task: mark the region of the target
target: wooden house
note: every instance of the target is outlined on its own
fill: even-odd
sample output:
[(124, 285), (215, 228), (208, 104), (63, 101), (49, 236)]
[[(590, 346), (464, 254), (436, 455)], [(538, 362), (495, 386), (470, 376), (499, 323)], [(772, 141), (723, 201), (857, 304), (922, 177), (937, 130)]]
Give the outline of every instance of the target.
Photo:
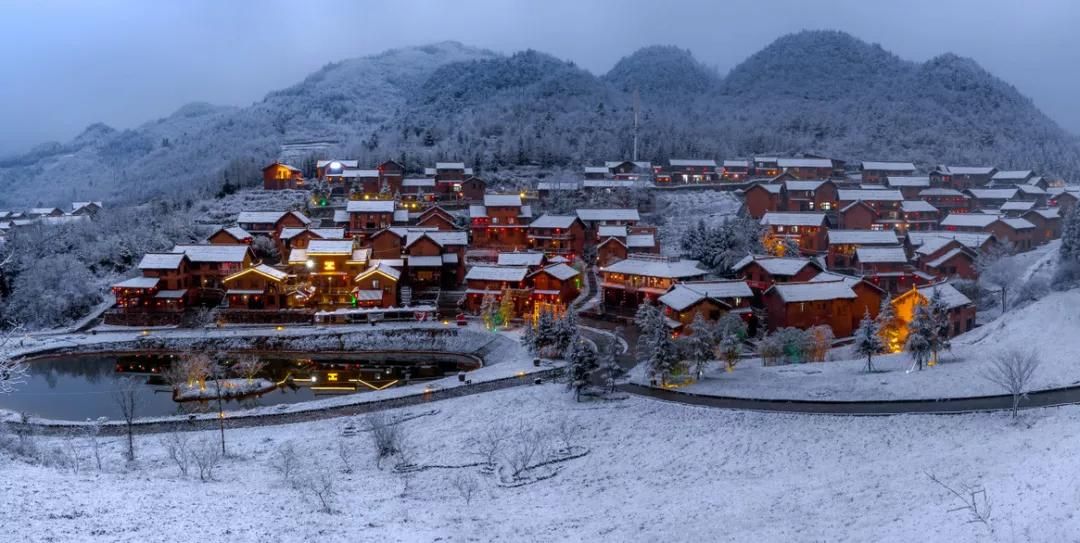
[(297, 287), (293, 293), (298, 305), (323, 308), (347, 308), (353, 305), (353, 278), (368, 267), (370, 249), (357, 247), (355, 240), (336, 240), (312, 239), (306, 248), (293, 248), (290, 252), (287, 261), (290, 271), (297, 276)]
[(262, 235), (274, 238), (278, 236), (283, 228), (290, 227), (305, 227), (311, 224), (311, 220), (299, 211), (242, 211), (238, 216), (236, 221), (239, 227), (254, 235)]
[[(141, 258), (138, 268), (143, 275), (111, 285), (117, 310), (122, 313), (182, 312), (187, 305), (192, 287), (190, 272), (191, 263), (185, 254), (171, 253), (147, 253)], [(123, 321), (112, 321), (118, 324), (154, 324), (153, 321), (127, 319)]]
[(546, 214), (537, 218), (530, 223), (527, 232), (529, 247), (533, 250), (540, 251), (549, 255), (561, 255), (571, 259), (580, 258), (584, 251), (587, 236), (584, 223), (575, 215), (554, 215)]
[(774, 284), (761, 295), (766, 312), (766, 323), (768, 331), (774, 331), (780, 328), (791, 327), (804, 329), (825, 324), (831, 328), (835, 337), (850, 337), (854, 330), (856, 293), (844, 280)]
[(784, 184), (774, 183), (755, 183), (743, 191), (744, 203), (748, 216), (755, 219), (761, 219), (766, 213), (779, 211), (787, 209), (786, 188)]
[(599, 227), (604, 226), (636, 226), (640, 221), (640, 216), (638, 210), (633, 208), (591, 208), (589, 209), (577, 209), (576, 214), (585, 226), (587, 238), (599, 244)]
[(479, 177), (474, 176), (470, 176), (460, 184), (460, 199), (469, 202), (478, 202), (482, 201), (487, 189), (487, 183)]
[(907, 291), (894, 298), (892, 302), (897, 318), (908, 324), (912, 319), (917, 306), (929, 303), (930, 299), (936, 294), (947, 310), (949, 324), (948, 333), (950, 337), (972, 330), (975, 326), (976, 309), (974, 303), (949, 283), (941, 282), (933, 284), (920, 286)]
[(855, 272), (888, 292), (893, 293), (905, 290), (912, 285), (929, 283), (932, 278), (926, 274), (914, 268), (909, 261), (906, 251), (901, 245), (893, 247), (858, 247), (852, 260)]
[(767, 242), (772, 243), (781, 243), (785, 239), (792, 239), (797, 241), (800, 249), (803, 253), (810, 254), (824, 253), (827, 249), (826, 241), (826, 233), (828, 229), (827, 221), (825, 213), (787, 212), (768, 212), (761, 218), (760, 222), (767, 230)]
[(605, 310), (625, 314), (632, 314), (644, 300), (653, 301), (668, 291), (675, 282), (703, 278), (706, 272), (698, 267), (698, 261), (651, 255), (633, 254), (624, 259), (601, 268), (601, 299)]
[(972, 211), (983, 210), (996, 210), (1006, 203), (1017, 197), (1019, 191), (1015, 188), (995, 188), (991, 189), (969, 189), (964, 192), (970, 197), (970, 208)]
[(189, 263), (189, 287), (194, 289), (197, 297), (204, 303), (218, 303), (224, 293), (223, 279), (252, 265), (254, 256), (249, 245), (244, 244), (230, 245), (175, 245), (171, 252), (185, 255)]
[(96, 217), (103, 208), (103, 205), (101, 201), (81, 201), (72, 203), (72, 210), (69, 215), (77, 216), (84, 215), (92, 217)]
[(741, 279), (745, 281), (753, 288), (760, 292), (765, 290), (775, 283), (808, 281), (819, 273), (824, 271), (821, 265), (816, 261), (811, 259), (748, 255), (732, 267), (732, 271)]
[(828, 251), (826, 258), (826, 262), (829, 269), (854, 269), (854, 258), (856, 249), (860, 247), (888, 247), (897, 246), (900, 242), (894, 230), (848, 230), (830, 229), (827, 234)]
[(903, 231), (912, 230), (937, 230), (941, 216), (939, 210), (929, 203), (922, 200), (904, 200), (901, 204), (902, 222), (897, 225), (899, 230)]
[(1061, 237), (1062, 229), (1062, 220), (1059, 208), (1050, 208), (1048, 209), (1034, 209), (1022, 214), (1020, 217), (1026, 220), (1034, 225), (1035, 231), (1032, 235), (1032, 242), (1035, 244), (1042, 244)]
[(1047, 191), (1047, 205), (1059, 208), (1061, 217), (1068, 217), (1071, 212), (1080, 200), (1080, 195), (1075, 191), (1068, 190), (1064, 188), (1052, 188)]
[(774, 156), (755, 156), (753, 159), (753, 176), (772, 178), (780, 174), (781, 170), (778, 163), (778, 158)]
[(386, 192), (392, 194), (398, 194), (401, 190), (401, 184), (406, 172), (405, 166), (396, 161), (389, 160), (380, 164), (377, 168), (379, 172), (379, 180), (380, 192)]
[(977, 188), (986, 186), (997, 171), (995, 167), (979, 167), (939, 165), (936, 169), (930, 172), (929, 176), (933, 187), (949, 188), (960, 191), (970, 188)]
[(688, 281), (675, 284), (664, 294), (658, 298), (665, 316), (679, 323), (680, 327), (688, 326), (698, 314), (708, 321), (712, 322), (729, 313), (738, 313), (748, 319), (751, 314), (750, 304), (754, 296), (752, 289), (745, 281), (735, 280), (724, 280), (722, 281)]
[(222, 281), (225, 291), (225, 298), (228, 308), (235, 310), (279, 310), (288, 307), (288, 273), (262, 263), (245, 269), (225, 277)]
[(382, 188), (380, 182), (379, 171), (376, 169), (348, 169), (343, 172), (341, 176), (343, 180), (344, 188), (349, 191), (350, 199), (361, 199), (366, 195), (370, 197), (380, 194)]
[(252, 243), (253, 239), (253, 235), (244, 229), (238, 226), (224, 227), (219, 229), (207, 237), (207, 242), (211, 244), (223, 244), (227, 245), (248, 244)]
[(316, 177), (321, 180), (327, 181), (329, 178), (340, 177), (344, 171), (359, 168), (359, 160), (341, 159), (321, 159), (316, 162)]
[(465, 231), (451, 230), (418, 230), (410, 229), (406, 233), (402, 256), (406, 261), (406, 281), (414, 288), (437, 287), (455, 289), (462, 284), (465, 277), (465, 252), (468, 246), (468, 235)]
[(351, 200), (346, 203), (346, 208), (349, 218), (348, 234), (361, 240), (365, 240), (374, 233), (389, 227), (393, 225), (396, 203), (392, 200)]
[[(904, 200), (904, 196), (899, 190), (885, 189), (840, 189), (838, 193), (839, 205), (842, 212), (847, 207), (859, 202), (866, 204), (874, 211), (874, 223), (890, 227), (902, 221), (902, 211), (901, 205)], [(841, 227), (848, 229), (860, 229), (854, 225), (842, 220)]]
[(470, 223), (473, 245), (479, 248), (499, 250), (523, 250), (529, 246), (527, 231), (532, 218), (531, 207), (523, 204), (520, 194), (485, 194), (482, 204), (469, 205)]
[(743, 160), (724, 160), (722, 164), (722, 169), (721, 178), (727, 181), (741, 182), (750, 178), (752, 168), (750, 160)]
[(932, 187), (933, 188), (921, 190), (918, 197), (930, 204), (944, 214), (968, 212), (971, 207), (971, 198), (964, 193), (956, 189)]
[(1012, 243), (1019, 251), (1027, 250), (1033, 246), (1036, 233), (1035, 225), (1023, 218), (1009, 218), (996, 214), (971, 213), (967, 214), (951, 214), (941, 221), (941, 227), (946, 231), (969, 232), (983, 232), (992, 234), (997, 241)]
[(833, 164), (832, 160), (825, 158), (777, 158), (777, 165), (781, 171), (791, 174), (795, 179), (802, 180), (816, 180), (827, 179), (833, 175)]
[(860, 167), (862, 183), (883, 184), (888, 176), (913, 176), (917, 170), (913, 163), (909, 162), (891, 162), (867, 161), (861, 163)]
[(504, 296), (509, 296), (511, 305), (515, 316), (523, 315), (528, 307), (531, 291), (526, 280), (529, 272), (528, 267), (472, 266), (465, 277), (467, 286), (464, 304), (465, 309), (473, 313), (479, 312), (486, 303), (495, 304), (501, 304)]
[(306, 248), (310, 242), (315, 239), (346, 239), (346, 233), (345, 228), (314, 228), (310, 227), (298, 228), (288, 227), (282, 229), (277, 240), (278, 253), (282, 258), (286, 257), (291, 249), (296, 248)]
[(531, 302), (534, 314), (538, 316), (540, 311), (547, 310), (555, 314), (562, 314), (577, 297), (583, 285), (583, 280), (579, 271), (564, 263), (557, 263), (542, 267), (530, 273), (527, 277), (528, 283), (531, 288)]
[(938, 246), (930, 247), (931, 251), (916, 254), (919, 269), (939, 280), (948, 280), (956, 278), (974, 280), (978, 278), (978, 272), (976, 266), (977, 253), (957, 240), (950, 240)]
[(822, 282), (843, 281), (856, 295), (851, 312), (851, 330), (857, 329), (863, 316), (868, 314), (872, 318), (877, 318), (882, 302), (886, 295), (885, 290), (865, 278), (828, 271), (825, 271), (813, 277), (809, 282)]
[(789, 180), (784, 182), (786, 203), (785, 207), (787, 211), (802, 212), (813, 211), (827, 212), (837, 209), (838, 203), (838, 190), (836, 185), (833, 181), (827, 179), (823, 180)]
[(715, 160), (707, 159), (670, 159), (667, 172), (670, 176), (671, 182), (685, 184), (713, 183), (719, 180), (719, 175)]
[(1036, 177), (1035, 173), (1031, 170), (1001, 170), (995, 172), (990, 179), (989, 185), (993, 187), (1000, 188), (1016, 187), (1020, 185), (1027, 184), (1032, 178)]
[(439, 206), (430, 206), (419, 214), (416, 219), (415, 226), (420, 227), (431, 227), (440, 230), (458, 230), (456, 218), (449, 212), (445, 209)]
[(356, 307), (378, 307), (387, 308), (397, 306), (399, 295), (399, 284), (401, 273), (398, 269), (386, 263), (373, 264), (353, 278), (353, 288), (352, 293)]
[(262, 169), (264, 185), (263, 186), (264, 190), (302, 189), (305, 185), (302, 170), (280, 162), (275, 162)]
[(901, 192), (905, 200), (917, 200), (921, 191), (931, 187), (930, 177), (926, 176), (887, 176), (885, 185), (890, 189), (897, 190)]
[(605, 166), (585, 166), (583, 172), (583, 179), (588, 180), (596, 180), (607, 179), (610, 174), (610, 170)]

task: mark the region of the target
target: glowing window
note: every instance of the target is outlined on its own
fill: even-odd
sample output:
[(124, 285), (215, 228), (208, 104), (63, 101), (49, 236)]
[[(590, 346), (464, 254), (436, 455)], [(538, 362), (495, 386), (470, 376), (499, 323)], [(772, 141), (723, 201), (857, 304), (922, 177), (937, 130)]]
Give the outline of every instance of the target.
[(331, 260), (330, 260), (323, 262), (323, 267), (324, 271), (333, 271), (336, 269), (335, 262)]

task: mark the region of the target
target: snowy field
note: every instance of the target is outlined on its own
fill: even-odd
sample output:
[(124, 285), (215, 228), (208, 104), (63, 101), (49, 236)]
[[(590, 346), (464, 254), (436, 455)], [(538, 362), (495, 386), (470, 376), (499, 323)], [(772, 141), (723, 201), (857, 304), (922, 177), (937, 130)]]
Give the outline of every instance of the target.
[[(137, 463), (127, 467), (121, 459), (122, 439), (108, 438), (101, 472), (85, 457), (80, 471), (27, 464), (21, 460), (0, 463), (0, 522), (7, 541), (177, 541), (198, 533), (200, 541), (755, 541), (1053, 541), (1074, 540), (1080, 525), (1074, 509), (1080, 495), (1074, 460), (1080, 453), (1080, 407), (1047, 408), (1023, 412), (1021, 425), (1010, 424), (1004, 413), (949, 416), (843, 417), (747, 413), (680, 405), (641, 398), (576, 404), (560, 385), (543, 385), (445, 401), (391, 412), (394, 417), (415, 416), (402, 424), (411, 463), (418, 465), (456, 465), (479, 461), (466, 442), (489, 429), (540, 430), (549, 451), (565, 446), (556, 428), (571, 423), (581, 430), (567, 435), (573, 448), (589, 453), (543, 472), (552, 478), (510, 488), (475, 467), (427, 469), (403, 477), (386, 462), (377, 470), (368, 433), (342, 438), (345, 419), (228, 431), (229, 456), (214, 472), (213, 481), (200, 482), (195, 467), (185, 478), (168, 458), (161, 436), (137, 436)], [(328, 474), (334, 495), (327, 514), (313, 494), (294, 489), (270, 466), (274, 452), (288, 440), (300, 451), (299, 481)], [(964, 484), (984, 488), (992, 506), (989, 524), (971, 523), (956, 498), (928, 478), (930, 473), (955, 489)], [(477, 489), (469, 504), (464, 498), (452, 480), (476, 482)], [(216, 445), (216, 433), (190, 434), (192, 442)], [(353, 469), (348, 474), (336, 449), (343, 443)], [(59, 438), (39, 445), (66, 445)]]
[(727, 218), (737, 213), (743, 202), (733, 192), (710, 190), (685, 190), (683, 191), (654, 191), (657, 222), (660, 225), (658, 235), (661, 251), (665, 254), (676, 256), (680, 253), (680, 242), (685, 231), (700, 220), (712, 225), (721, 223)]
[[(1058, 388), (1080, 383), (1080, 366), (1075, 358), (1080, 349), (1080, 288), (1065, 292), (1053, 292), (1042, 299), (983, 326), (953, 339), (951, 352), (944, 353), (940, 364), (922, 371), (911, 371), (912, 361), (908, 353), (874, 357), (875, 373), (865, 373), (865, 358), (854, 357), (848, 347), (833, 349), (828, 362), (764, 367), (758, 358), (741, 361), (733, 372), (725, 372), (719, 363), (714, 363), (703, 381), (683, 387), (679, 390), (701, 394), (769, 399), (848, 400), (934, 399), (956, 397), (1005, 394), (1003, 390), (984, 378), (985, 367), (995, 353), (1011, 347), (1035, 350), (1040, 356), (1041, 362), (1032, 379), (1032, 389)], [(640, 366), (635, 372), (639, 382), (644, 382), (644, 372)]]

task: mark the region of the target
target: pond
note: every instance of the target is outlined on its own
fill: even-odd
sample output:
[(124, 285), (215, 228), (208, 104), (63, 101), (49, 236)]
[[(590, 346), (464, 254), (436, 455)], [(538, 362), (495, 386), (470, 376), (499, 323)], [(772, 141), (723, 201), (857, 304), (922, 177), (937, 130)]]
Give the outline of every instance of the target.
[[(173, 398), (172, 388), (162, 376), (177, 356), (172, 354), (94, 354), (90, 355), (70, 355), (39, 359), (29, 363), (29, 378), (12, 393), (0, 395), (0, 409), (60, 420), (82, 420), (104, 417), (114, 420), (122, 419), (115, 397), (119, 379), (130, 376), (140, 383), (137, 417), (165, 416), (218, 411), (217, 400), (176, 402)], [(360, 393), (440, 378), (476, 368), (478, 364), (466, 357), (447, 353), (375, 353), (298, 355), (275, 353), (257, 355), (267, 365), (257, 376), (279, 384), (276, 388), (263, 394), (225, 401), (225, 411), (246, 409), (261, 406), (302, 402), (334, 395)]]

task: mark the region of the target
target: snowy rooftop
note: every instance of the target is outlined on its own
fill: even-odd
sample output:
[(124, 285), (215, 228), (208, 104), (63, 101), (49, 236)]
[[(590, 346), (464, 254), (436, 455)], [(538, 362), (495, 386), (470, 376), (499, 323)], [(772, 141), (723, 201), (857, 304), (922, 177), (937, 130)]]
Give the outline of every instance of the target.
[(696, 167), (715, 168), (717, 165), (715, 160), (699, 159), (670, 159), (668, 164), (672, 167)]
[(928, 300), (936, 293), (940, 298), (947, 308), (951, 309), (972, 304), (971, 300), (950, 284), (946, 283), (940, 283), (921, 287), (916, 290)]
[(343, 223), (349, 222), (348, 210), (338, 209), (333, 210), (333, 222), (338, 224)]
[(528, 272), (528, 267), (511, 267), (489, 266), (472, 266), (464, 279), (469, 280), (498, 281), (517, 282), (524, 280)]
[(605, 174), (609, 173), (609, 168), (605, 166), (585, 166), (584, 169), (584, 173), (589, 174)]
[(1017, 194), (1017, 189), (1013, 188), (1007, 188), (1003, 189), (968, 189), (967, 191), (974, 199), (993, 199), (991, 200), (1002, 199), (1007, 200), (1012, 198)]
[(941, 266), (954, 257), (965, 252), (965, 248), (954, 248), (944, 253), (934, 260), (927, 262), (928, 266), (936, 268)]
[(179, 267), (184, 257), (183, 253), (146, 253), (142, 258), (138, 266), (139, 269), (162, 270), (174, 270)]
[(993, 180), (1024, 180), (1033, 175), (1032, 170), (1003, 170), (995, 173), (992, 177)]
[(316, 239), (310, 241), (306, 250), (307, 255), (351, 255), (353, 251), (353, 240), (336, 240)]
[(891, 187), (930, 187), (930, 178), (921, 176), (887, 176), (887, 184)]
[(775, 183), (757, 183), (752, 186), (756, 187), (760, 187), (773, 194), (780, 194), (784, 189), (784, 185)]
[(1042, 195), (1048, 193), (1040, 187), (1036, 185), (1025, 184), (1021, 184), (1016, 187), (1019, 192), (1030, 195)]
[(1027, 211), (1033, 209), (1035, 205), (1035, 202), (1016, 201), (1010, 201), (1003, 204), (1000, 209), (1003, 211)]
[(146, 289), (155, 288), (158, 284), (160, 278), (154, 277), (134, 277), (112, 285), (115, 288), (142, 289)]
[(868, 230), (842, 230), (830, 229), (827, 235), (829, 244), (850, 245), (897, 245), (899, 242), (894, 230), (884, 230), (880, 231)]
[(625, 259), (614, 263), (606, 267), (601, 271), (631, 275), (667, 278), (678, 278), (703, 276), (706, 272), (698, 267), (698, 262), (694, 260), (678, 259), (670, 259), (662, 257), (647, 257), (639, 255), (632, 255)]
[(613, 208), (609, 209), (580, 209), (576, 210), (577, 216), (582, 220), (587, 222), (600, 221), (631, 221), (635, 222), (640, 220), (638, 210), (633, 208)]
[(520, 194), (484, 194), (484, 207), (521, 207), (522, 205)]
[(732, 269), (735, 271), (741, 270), (751, 263), (755, 262), (771, 275), (778, 276), (793, 276), (808, 265), (814, 266), (820, 268), (817, 264), (810, 260), (797, 258), (767, 257), (760, 257), (749, 255), (734, 265)]
[(620, 238), (625, 238), (627, 235), (627, 227), (623, 225), (602, 225), (597, 228), (598, 236), (601, 238), (613, 237)]
[(913, 171), (917, 169), (914, 164), (910, 162), (886, 162), (869, 161), (865, 162), (862, 162), (862, 170), (881, 171)]
[(822, 180), (789, 180), (784, 183), (788, 191), (815, 191), (826, 181)]
[(902, 247), (858, 247), (856, 250), (856, 257), (860, 262), (865, 264), (876, 263), (908, 263), (907, 255)]
[(377, 261), (373, 260), (370, 267), (356, 276), (355, 281), (374, 273), (380, 273), (388, 276), (396, 280), (400, 279), (401, 272), (386, 261)]
[(462, 162), (436, 162), (435, 166), (436, 170), (464, 170), (466, 165)]
[(201, 263), (219, 263), (223, 262), (238, 263), (243, 262), (251, 250), (248, 245), (223, 245), (176, 245), (172, 250), (173, 253), (184, 253), (192, 262)]
[(411, 268), (418, 268), (425, 267), (429, 268), (434, 267), (441, 267), (443, 264), (443, 258), (439, 255), (432, 256), (407, 256), (407, 262)]
[(623, 179), (587, 179), (583, 181), (583, 187), (588, 188), (609, 188), (630, 189), (637, 186), (635, 181)]
[(932, 188), (924, 189), (919, 192), (920, 197), (933, 196), (967, 197), (961, 192), (954, 189), (938, 187), (934, 187)]
[(904, 198), (901, 192), (897, 190), (890, 190), (846, 189), (842, 189), (838, 191), (840, 201), (855, 201), (859, 200), (866, 201), (903, 201)]
[(539, 266), (543, 261), (544, 257), (544, 253), (540, 252), (502, 252), (498, 254), (497, 261), (497, 266)]
[(330, 159), (328, 160), (318, 160), (316, 164), (317, 168), (322, 168), (330, 165), (335, 162), (340, 163), (341, 167), (346, 168), (357, 168), (359, 160), (342, 160)]
[(923, 213), (931, 213), (939, 211), (933, 205), (923, 200), (904, 200), (901, 205), (903, 212), (912, 213), (916, 212)]
[(402, 180), (401, 184), (402, 188), (434, 188), (436, 183), (434, 178), (407, 178)]
[(747, 168), (751, 165), (749, 160), (723, 160), (723, 167)]
[(555, 215), (545, 214), (535, 219), (530, 225), (530, 227), (537, 228), (550, 228), (567, 229), (572, 226), (577, 217), (573, 215)]
[(392, 200), (349, 200), (346, 205), (346, 211), (349, 213), (393, 213), (395, 209), (395, 202)]
[(561, 281), (567, 280), (579, 275), (579, 271), (564, 263), (558, 263), (553, 265), (550, 265), (533, 273), (546, 273)]
[(839, 299), (853, 299), (857, 297), (854, 291), (843, 280), (830, 282), (778, 283), (770, 287), (769, 291), (774, 291), (785, 303), (793, 303)]
[(753, 297), (753, 292), (745, 281), (702, 281), (700, 282), (685, 282), (677, 284), (670, 290), (658, 298), (659, 302), (677, 311), (683, 311), (706, 298), (721, 300), (728, 298)]
[(562, 190), (569, 191), (577, 190), (581, 188), (581, 181), (543, 181), (537, 183), (537, 190), (544, 191)]
[(292, 214), (298, 218), (304, 224), (308, 224), (312, 221), (301, 213), (294, 211), (244, 211), (239, 213), (237, 220), (238, 223), (271, 224), (278, 222), (283, 217), (288, 214)]
[[(1051, 208), (1047, 209), (1037, 209), (1030, 211), (1039, 215), (1046, 219), (1060, 219), (1060, 212), (1059, 208)], [(1027, 216), (1027, 214), (1024, 215)]]
[(912, 245), (918, 247), (917, 252), (924, 254), (934, 253), (937, 249), (929, 250), (935, 246), (939, 248), (949, 241), (956, 240), (968, 248), (979, 249), (993, 235), (988, 233), (976, 232), (932, 231), (908, 231), (907, 236)]
[(777, 163), (780, 168), (832, 168), (832, 160), (821, 158), (777, 158)]
[(309, 232), (317, 237), (325, 239), (341, 239), (345, 237), (345, 228), (301, 228), (287, 227), (282, 229), (280, 236), (281, 239), (291, 239), (304, 232)]
[(1028, 229), (1035, 228), (1034, 224), (1027, 220), (1022, 218), (1001, 218), (1000, 221), (1006, 224), (1012, 228), (1017, 230), (1024, 229)]
[(429, 238), (441, 247), (452, 245), (468, 245), (468, 235), (466, 231), (451, 230), (416, 229), (409, 229), (406, 234), (406, 247), (410, 246), (421, 238)]
[(971, 213), (952, 213), (945, 217), (940, 223), (942, 227), (972, 227), (983, 228), (998, 220), (999, 215), (993, 214)]
[(983, 167), (961, 166), (947, 166), (943, 165), (938, 168), (950, 174), (959, 175), (988, 175), (996, 169), (993, 167)]
[(655, 236), (650, 233), (644, 233), (642, 234), (631, 234), (626, 236), (626, 246), (629, 248), (652, 248), (656, 246)]
[(777, 212), (767, 212), (760, 221), (760, 224), (770, 226), (776, 225), (791, 226), (822, 226), (825, 222), (826, 217), (824, 213)]

